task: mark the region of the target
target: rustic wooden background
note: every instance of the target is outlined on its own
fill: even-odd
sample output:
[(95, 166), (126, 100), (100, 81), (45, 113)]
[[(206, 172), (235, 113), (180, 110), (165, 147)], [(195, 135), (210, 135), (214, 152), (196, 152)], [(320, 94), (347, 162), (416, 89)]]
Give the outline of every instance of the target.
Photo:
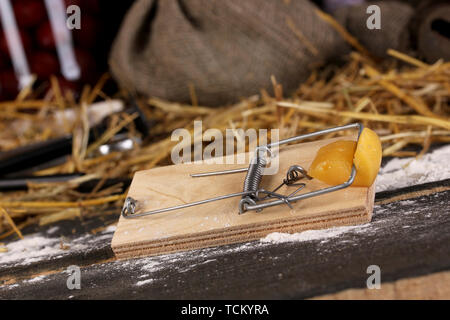
[[(0, 265), (0, 299), (221, 299), (289, 299), (322, 297), (327, 299), (368, 298), (404, 299), (417, 298), (450, 299), (450, 269), (450, 179), (386, 192), (377, 193), (373, 221), (364, 227), (364, 232), (350, 231), (335, 238), (278, 244), (255, 242), (198, 250), (175, 254), (120, 261), (115, 259), (110, 247), (112, 232), (97, 232), (99, 227), (113, 223), (117, 220), (118, 213), (107, 214), (99, 218), (81, 221), (65, 221), (58, 223), (58, 236), (63, 236), (70, 246), (71, 240), (84, 236), (88, 249), (72, 250), (25, 265), (12, 263)], [(367, 276), (366, 270), (369, 265), (377, 265), (381, 267), (382, 290), (366, 290)], [(68, 274), (65, 270), (71, 265), (81, 266), (81, 290), (69, 290), (66, 285)], [(46, 229), (31, 227), (24, 233), (40, 232), (45, 234)]]

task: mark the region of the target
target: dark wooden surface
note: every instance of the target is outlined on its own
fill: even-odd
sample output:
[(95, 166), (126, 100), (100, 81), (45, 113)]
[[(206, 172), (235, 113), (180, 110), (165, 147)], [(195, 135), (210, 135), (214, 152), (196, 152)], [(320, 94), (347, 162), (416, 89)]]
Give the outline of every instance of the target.
[[(382, 282), (387, 282), (409, 277), (419, 276), (450, 269), (450, 180), (438, 182), (377, 194), (373, 220), (369, 225), (342, 234), (337, 237), (309, 241), (275, 244), (256, 242), (125, 261), (115, 261), (110, 246), (112, 233), (100, 233), (86, 238), (89, 249), (69, 251), (65, 254), (49, 257), (38, 262), (25, 265), (14, 263), (0, 265), (0, 298), (5, 299), (232, 299), (258, 299), (307, 298), (351, 288), (365, 288), (368, 275), (365, 271), (369, 265), (380, 265)], [(117, 214), (82, 222), (77, 221), (74, 234), (74, 222), (61, 222), (59, 234), (66, 237), (69, 241), (101, 225), (115, 221)], [(81, 266), (81, 290), (69, 290), (66, 285), (68, 275), (64, 270), (71, 265)]]

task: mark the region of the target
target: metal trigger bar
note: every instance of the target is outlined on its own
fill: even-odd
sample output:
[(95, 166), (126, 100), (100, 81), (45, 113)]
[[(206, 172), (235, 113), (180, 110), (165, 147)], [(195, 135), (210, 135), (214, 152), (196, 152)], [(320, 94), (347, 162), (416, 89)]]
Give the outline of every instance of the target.
[[(355, 123), (338, 127), (323, 130), (282, 140), (256, 148), (255, 154), (248, 168), (235, 169), (197, 174), (192, 174), (191, 177), (201, 177), (248, 172), (244, 182), (244, 189), (243, 191), (171, 207), (154, 210), (140, 213), (135, 213), (138, 206), (138, 201), (130, 197), (126, 198), (122, 211), (122, 216), (128, 219), (141, 217), (186, 208), (235, 197), (242, 197), (239, 206), (239, 213), (242, 214), (250, 210), (259, 212), (266, 208), (275, 206), (285, 204), (292, 208), (291, 203), (343, 189), (348, 187), (353, 183), (356, 176), (356, 169), (353, 164), (350, 177), (345, 183), (298, 195), (297, 194), (307, 185), (303, 183), (297, 184), (294, 183), (304, 178), (312, 179), (307, 173), (305, 169), (298, 165), (290, 167), (283, 182), (276, 188), (272, 191), (267, 191), (259, 187), (266, 164), (265, 156), (260, 155), (260, 151), (264, 150), (271, 154), (272, 148), (327, 134), (350, 129), (358, 129), (357, 143), (364, 127), (361, 123)], [(296, 190), (287, 196), (276, 193), (283, 185), (290, 186), (299, 186)], [(271, 201), (264, 201), (270, 199), (276, 199)], [(260, 197), (261, 193), (266, 196)]]

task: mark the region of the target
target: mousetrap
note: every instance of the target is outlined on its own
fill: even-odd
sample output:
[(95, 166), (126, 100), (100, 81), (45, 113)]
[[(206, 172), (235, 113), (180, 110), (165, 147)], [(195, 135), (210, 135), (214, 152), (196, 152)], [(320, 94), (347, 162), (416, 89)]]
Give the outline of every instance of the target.
[[(304, 143), (298, 143), (306, 139), (339, 131), (353, 129), (357, 130), (356, 141), (358, 141), (363, 128), (361, 124), (350, 124), (283, 140), (257, 148), (246, 165), (230, 164), (204, 164), (192, 163), (175, 165), (137, 172), (130, 187), (112, 243), (112, 248), (118, 258), (128, 258), (147, 255), (154, 255), (257, 240), (273, 232), (285, 232), (292, 233), (312, 229), (321, 229), (330, 227), (366, 223), (371, 220), (374, 200), (374, 184), (370, 187), (349, 187), (355, 179), (356, 170), (353, 164), (349, 180), (339, 185), (331, 186), (309, 176), (307, 171), (320, 148), (338, 140), (355, 140), (355, 136), (330, 139)], [(264, 170), (274, 148), (289, 144), (293, 144), (279, 150), (279, 168), (276, 174), (264, 175)]]

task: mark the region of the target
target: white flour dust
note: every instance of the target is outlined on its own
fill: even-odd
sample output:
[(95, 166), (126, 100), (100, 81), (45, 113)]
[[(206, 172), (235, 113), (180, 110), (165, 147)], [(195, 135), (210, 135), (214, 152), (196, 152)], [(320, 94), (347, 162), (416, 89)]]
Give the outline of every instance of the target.
[(40, 275), (42, 276), (38, 276), (34, 278), (27, 280), (23, 281), (25, 282), (30, 283), (35, 283), (43, 281), (45, 278), (46, 280), (46, 276), (44, 275)]
[(103, 229), (102, 234), (112, 233), (116, 231), (117, 227), (116, 225), (112, 225), (108, 226), (104, 231)]
[(96, 236), (88, 234), (69, 241), (56, 237), (47, 237), (40, 233), (24, 236), (24, 239), (11, 242), (6, 244), (7, 251), (0, 253), (0, 265), (5, 264), (26, 265), (43, 260), (50, 258), (48, 257), (58, 258), (76, 251), (86, 250), (93, 247), (96, 243), (106, 239), (110, 239), (113, 234), (107, 234), (99, 236)]
[(381, 169), (376, 182), (376, 191), (379, 192), (388, 190), (392, 190), (408, 186), (443, 180), (450, 178), (450, 144), (425, 155), (421, 159), (409, 158), (396, 158), (391, 160)]
[(55, 234), (58, 230), (59, 232), (59, 227), (57, 226), (53, 226), (55, 227), (52, 227), (47, 230), (47, 234), (51, 234), (49, 235)]
[(0, 254), (0, 264), (20, 261), (24, 264), (28, 264), (37, 261), (46, 256), (58, 254), (63, 250), (59, 249), (60, 245), (60, 240), (57, 238), (47, 238), (40, 235), (30, 235), (32, 236), (27, 236), (22, 240), (20, 240), (7, 244), (6, 247), (8, 250), (7, 252)]
[(324, 240), (321, 242), (325, 242), (332, 238), (336, 237), (342, 234), (353, 231), (354, 232), (360, 232), (366, 229), (370, 225), (367, 224), (363, 225), (353, 226), (335, 227), (327, 229), (315, 230), (308, 230), (303, 232), (291, 234), (285, 233), (271, 233), (261, 240), (261, 242), (266, 243), (277, 243), (294, 242), (298, 242), (318, 240)]
[(136, 284), (136, 286), (142, 286), (153, 282), (155, 280), (151, 279), (147, 279), (147, 280), (138, 281)]

